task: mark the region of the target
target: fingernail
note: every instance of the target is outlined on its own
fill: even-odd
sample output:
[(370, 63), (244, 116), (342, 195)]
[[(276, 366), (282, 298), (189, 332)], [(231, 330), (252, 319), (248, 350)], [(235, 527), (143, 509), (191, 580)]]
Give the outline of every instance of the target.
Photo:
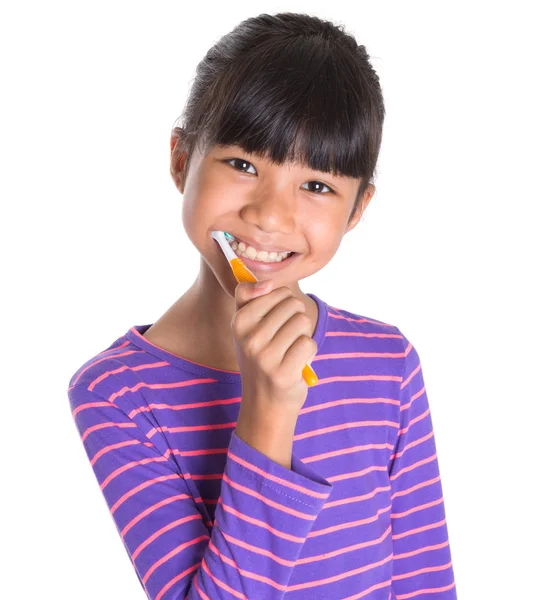
[(260, 281), (255, 285), (255, 289), (261, 291), (267, 288), (269, 284), (270, 280), (263, 280), (265, 281)]

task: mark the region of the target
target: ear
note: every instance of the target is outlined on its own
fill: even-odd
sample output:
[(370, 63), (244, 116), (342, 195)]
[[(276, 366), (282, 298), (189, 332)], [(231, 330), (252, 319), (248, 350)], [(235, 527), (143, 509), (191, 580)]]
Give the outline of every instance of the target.
[(183, 130), (175, 126), (171, 133), (170, 144), (171, 154), (170, 159), (170, 172), (177, 189), (183, 194), (185, 185), (186, 175), (186, 166), (187, 152), (183, 151)]
[(345, 233), (349, 232), (352, 229), (358, 224), (361, 218), (363, 213), (366, 209), (375, 192), (375, 187), (373, 184), (369, 184), (366, 189), (359, 205), (354, 213), (351, 218), (346, 229)]

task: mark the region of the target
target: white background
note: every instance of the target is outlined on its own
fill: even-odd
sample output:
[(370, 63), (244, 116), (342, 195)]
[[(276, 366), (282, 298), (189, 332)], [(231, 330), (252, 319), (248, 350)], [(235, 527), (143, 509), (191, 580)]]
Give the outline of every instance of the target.
[(72, 420), (66, 392), (71, 374), (135, 324), (153, 323), (190, 285), (198, 273), (199, 257), (180, 223), (182, 199), (169, 176), (169, 134), (185, 103), (197, 65), (210, 46), (242, 20), (261, 13), (304, 12), (344, 25), (368, 51), (381, 80), (387, 112), (376, 180), (377, 192), (358, 226), (347, 235), (331, 263), (300, 285), (333, 306), (397, 325), (416, 347), (422, 362), (435, 431), (458, 596), (464, 600), (544, 598), (541, 572), (543, 565), (542, 439), (543, 419), (543, 158), (543, 42), (537, 2), (227, 2), (19, 2), (2, 9), (0, 18), (1, 92), (2, 326), (2, 546), (4, 550), (2, 596), (13, 598), (144, 599), (144, 594), (107, 509)]

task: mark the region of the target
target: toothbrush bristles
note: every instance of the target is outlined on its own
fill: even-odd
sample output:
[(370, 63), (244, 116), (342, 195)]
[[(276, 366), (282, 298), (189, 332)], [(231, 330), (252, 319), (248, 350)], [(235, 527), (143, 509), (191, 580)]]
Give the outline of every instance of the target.
[(227, 232), (224, 232), (225, 236), (226, 237), (228, 241), (233, 241), (235, 238)]

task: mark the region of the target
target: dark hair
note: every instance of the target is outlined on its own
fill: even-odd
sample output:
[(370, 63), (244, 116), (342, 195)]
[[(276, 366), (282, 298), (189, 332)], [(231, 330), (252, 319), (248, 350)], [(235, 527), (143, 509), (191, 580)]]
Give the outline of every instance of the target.
[(285, 12), (274, 15), (263, 14), (246, 19), (215, 44), (197, 66), (195, 79), (182, 115), (183, 127), (175, 127), (181, 138), (175, 153), (187, 152), (186, 172), (196, 143), (207, 153), (215, 145), (239, 145), (244, 151), (268, 158), (272, 163), (296, 162), (312, 169), (361, 179), (350, 220), (374, 174), (380, 148), (385, 111), (379, 78), (370, 63), (366, 48), (345, 32), (343, 27), (306, 14)]

